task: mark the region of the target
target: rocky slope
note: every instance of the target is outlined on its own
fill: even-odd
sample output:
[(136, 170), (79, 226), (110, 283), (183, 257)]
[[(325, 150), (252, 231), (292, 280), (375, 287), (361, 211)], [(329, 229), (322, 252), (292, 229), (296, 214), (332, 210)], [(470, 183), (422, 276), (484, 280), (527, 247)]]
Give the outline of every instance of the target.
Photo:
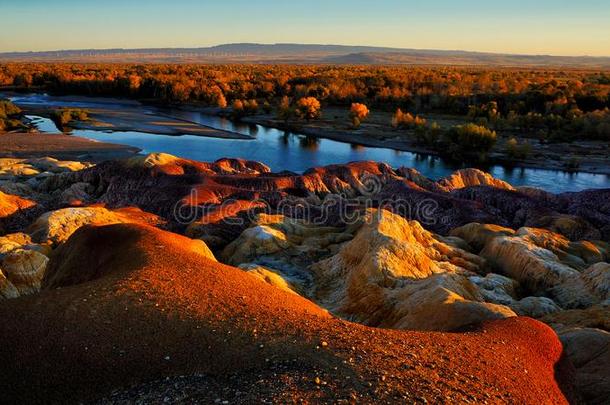
[[(311, 169), (303, 174), (273, 173), (262, 163), (227, 158), (213, 163), (193, 162), (162, 153), (91, 165), (50, 159), (3, 160), (0, 165), (0, 226), (0, 310), (9, 327), (0, 334), (0, 346), (10, 354), (5, 378), (14, 386), (4, 396), (25, 395), (36, 400), (52, 394), (52, 385), (76, 380), (72, 395), (73, 400), (108, 395), (110, 389), (137, 385), (105, 399), (161, 395), (164, 384), (145, 382), (170, 376), (187, 375), (175, 381), (194, 398), (217, 400), (191, 384), (231, 387), (234, 402), (262, 399), (289, 400), (384, 399), (424, 399), (437, 402), (442, 394), (456, 401), (521, 402), (543, 401), (542, 386), (559, 402), (571, 394), (569, 381), (561, 378), (573, 371), (579, 398), (596, 404), (610, 392), (607, 336), (610, 326), (610, 189), (556, 195), (529, 188), (516, 189), (478, 170), (465, 169), (435, 183), (408, 167), (395, 170), (382, 163), (362, 162)], [(266, 389), (238, 387), (237, 381), (251, 382), (266, 381)], [(67, 327), (46, 336), (41, 321)], [(426, 369), (403, 367), (414, 354)], [(517, 316), (535, 317), (555, 329), (554, 333), (538, 322)], [(341, 355), (326, 353), (332, 339)], [(93, 389), (87, 385), (102, 377), (106, 382)], [(483, 324), (474, 332), (449, 333)], [(566, 363), (559, 362), (562, 353), (557, 334), (563, 343)], [(302, 368), (288, 359), (307, 358)], [(161, 342), (172, 352), (163, 356)], [(460, 356), (473, 360), (461, 365)], [(138, 367), (143, 358), (150, 368)], [(461, 379), (462, 372), (477, 378)], [(28, 366), (17, 372), (18, 362)], [(164, 330), (160, 343), (153, 341)], [(196, 338), (207, 343), (199, 348)]]
[[(473, 402), (566, 402), (568, 381), (562, 373), (568, 371), (560, 362), (561, 344), (550, 328), (534, 320), (516, 319), (488, 323), (460, 335), (374, 329), (336, 319), (310, 301), (268, 285), (240, 270), (215, 262), (199, 242), (142, 225), (122, 224), (82, 228), (54, 252), (44, 284), (45, 290), (38, 295), (5, 302), (0, 308), (3, 327), (0, 332), (1, 377), (4, 386), (0, 394), (3, 403), (16, 401), (53, 402), (93, 399), (111, 390), (170, 376), (202, 375), (221, 387), (210, 391), (193, 383), (187, 386), (186, 400), (250, 403), (263, 400), (277, 402), (333, 402), (341, 400), (365, 402), (430, 401)], [(132, 388), (148, 401), (163, 384), (155, 384), (148, 388)]]

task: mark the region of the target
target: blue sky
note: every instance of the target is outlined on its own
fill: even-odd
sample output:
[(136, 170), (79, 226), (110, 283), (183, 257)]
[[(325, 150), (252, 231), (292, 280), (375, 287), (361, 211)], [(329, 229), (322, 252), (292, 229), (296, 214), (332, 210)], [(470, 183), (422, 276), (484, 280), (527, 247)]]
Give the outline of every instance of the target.
[(22, 51), (88, 48), (193, 47), (235, 42), (275, 43), (280, 42), (345, 44), (390, 46), (410, 48), (451, 49), (537, 54), (610, 56), (610, 0), (604, 0), (532, 0), (526, 1), (518, 0), (498, 2), (473, 0), (454, 1), (442, 0), (419, 1), (379, 0), (313, 0), (305, 1), (273, 0), (226, 0), (220, 1), (198, 0), (150, 1), (120, 0), (82, 1), (72, 0), (0, 0), (0, 51)]

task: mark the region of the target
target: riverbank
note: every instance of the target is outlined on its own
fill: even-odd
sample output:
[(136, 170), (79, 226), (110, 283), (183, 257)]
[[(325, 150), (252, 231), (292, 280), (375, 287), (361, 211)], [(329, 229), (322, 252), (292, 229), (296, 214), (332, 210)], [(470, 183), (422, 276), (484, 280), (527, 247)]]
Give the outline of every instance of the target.
[[(358, 146), (377, 148), (384, 148), (438, 157), (442, 157), (438, 152), (417, 142), (414, 131), (393, 128), (386, 123), (391, 121), (392, 114), (385, 112), (375, 112), (357, 129), (350, 128), (347, 111), (336, 108), (327, 108), (322, 118), (314, 121), (306, 122), (299, 120), (281, 120), (270, 114), (260, 114), (244, 117), (239, 121), (245, 124), (261, 126), (299, 134), (318, 139), (326, 139)], [(487, 167), (499, 165), (517, 169), (522, 168), (563, 171), (569, 173), (582, 173), (610, 175), (610, 155), (607, 144), (601, 141), (590, 141), (547, 143), (542, 143), (537, 140), (516, 137), (520, 143), (526, 141), (531, 145), (531, 151), (527, 158), (518, 159), (506, 153), (505, 144), (514, 134), (499, 132), (497, 146), (491, 152)], [(179, 105), (171, 107), (184, 111), (216, 116), (231, 119), (231, 113), (225, 109), (192, 105)], [(433, 122), (437, 122), (444, 127), (463, 124), (469, 121), (461, 117), (432, 114), (426, 117)], [(477, 165), (484, 170), (484, 165)]]
[[(270, 115), (258, 115), (242, 118), (243, 123), (255, 124), (303, 134), (311, 137), (322, 138), (369, 147), (388, 148), (400, 151), (410, 152), (435, 156), (441, 156), (438, 152), (417, 143), (413, 131), (402, 131), (380, 126), (379, 122), (363, 123), (359, 129), (352, 129), (347, 125), (341, 123), (348, 119), (322, 119), (314, 122), (288, 121), (279, 120)], [(491, 152), (488, 166), (501, 165), (518, 168), (527, 168), (610, 175), (610, 154), (606, 143), (599, 141), (583, 141), (571, 143), (541, 143), (536, 140), (529, 140), (531, 147), (531, 152), (526, 159), (517, 159), (507, 154), (502, 148), (510, 136), (499, 134), (498, 144)], [(518, 140), (523, 143), (523, 138)]]
[[(210, 137), (224, 139), (252, 139), (252, 137), (237, 133), (204, 126), (196, 123), (169, 116), (134, 108), (118, 108), (109, 107), (105, 108), (86, 108), (90, 119), (86, 121), (77, 121), (70, 123), (70, 127), (75, 129), (105, 131), (140, 132), (162, 135), (190, 135)], [(28, 114), (50, 118), (50, 108), (27, 108), (23, 110)]]
[[(222, 139), (245, 140), (255, 139), (257, 135), (212, 126), (172, 113), (169, 109), (230, 119), (230, 110), (190, 104), (172, 105), (142, 104), (132, 100), (95, 98), (80, 96), (49, 97), (42, 95), (29, 95), (21, 101), (15, 101), (29, 114), (49, 117), (51, 109), (66, 105), (87, 109), (92, 120), (71, 123), (72, 128), (85, 130), (138, 132), (161, 135), (191, 135)], [(338, 108), (326, 108), (321, 119), (309, 122), (279, 120), (270, 114), (260, 114), (243, 118), (241, 122), (246, 125), (258, 125), (298, 134), (317, 139), (327, 139), (343, 143), (374, 148), (383, 148), (438, 157), (439, 153), (417, 143), (413, 131), (395, 129), (390, 126), (391, 114), (387, 112), (373, 112), (360, 128), (355, 130), (350, 127), (347, 112)], [(571, 173), (585, 173), (610, 175), (610, 156), (604, 142), (586, 141), (575, 143), (541, 143), (536, 140), (530, 140), (531, 152), (526, 159), (515, 159), (505, 152), (505, 143), (513, 135), (500, 133), (498, 143), (492, 152), (487, 167), (479, 165), (483, 170), (498, 164), (511, 169), (525, 168), (561, 171)], [(427, 119), (448, 127), (466, 122), (463, 117), (439, 115), (426, 115)], [(32, 104), (31, 97), (40, 99)], [(3, 96), (12, 96), (6, 92)]]
[(89, 119), (85, 121), (71, 121), (69, 127), (75, 129), (104, 131), (139, 132), (163, 135), (189, 135), (209, 137), (224, 139), (253, 139), (246, 135), (202, 125), (198, 123), (153, 111), (145, 105), (135, 100), (125, 99), (81, 96), (55, 96), (51, 97), (38, 93), (24, 95), (8, 91), (0, 93), (0, 98), (12, 98), (17, 105), (22, 109), (25, 115), (33, 115), (50, 118), (53, 111), (60, 108), (75, 108), (87, 110)]
[(63, 134), (17, 133), (0, 133), (0, 158), (31, 158), (52, 157), (61, 160), (67, 160), (84, 161), (96, 163), (108, 160), (119, 159), (132, 156), (139, 153), (140, 149), (130, 146), (111, 143), (104, 143)]

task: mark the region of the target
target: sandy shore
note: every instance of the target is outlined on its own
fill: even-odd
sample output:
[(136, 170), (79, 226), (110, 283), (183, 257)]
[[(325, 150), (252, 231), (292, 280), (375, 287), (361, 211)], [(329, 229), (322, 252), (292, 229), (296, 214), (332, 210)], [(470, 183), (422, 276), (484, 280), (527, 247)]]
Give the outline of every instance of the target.
[[(90, 120), (70, 123), (70, 127), (76, 129), (106, 131), (117, 131), (126, 132), (130, 131), (164, 135), (189, 135), (210, 137), (226, 139), (252, 139), (252, 137), (237, 133), (209, 127), (197, 123), (171, 116), (149, 111), (141, 105), (134, 106), (110, 104), (102, 108), (95, 108), (83, 107), (88, 113)], [(26, 114), (50, 117), (52, 106), (44, 107), (22, 107)]]
[(69, 135), (61, 134), (17, 133), (0, 133), (0, 157), (29, 158), (50, 156), (60, 160), (71, 160), (96, 162), (127, 157), (137, 154), (140, 150), (134, 147), (123, 145), (98, 142)]

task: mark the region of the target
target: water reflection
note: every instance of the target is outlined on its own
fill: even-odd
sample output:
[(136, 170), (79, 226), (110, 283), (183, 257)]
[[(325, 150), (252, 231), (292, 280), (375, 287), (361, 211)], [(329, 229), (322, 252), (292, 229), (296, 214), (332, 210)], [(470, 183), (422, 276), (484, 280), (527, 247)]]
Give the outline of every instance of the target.
[[(302, 172), (312, 167), (353, 161), (370, 160), (385, 162), (395, 168), (403, 166), (415, 168), (429, 178), (436, 179), (447, 176), (456, 169), (436, 157), (404, 152), (396, 153), (392, 150), (362, 147), (352, 148), (352, 145), (282, 132), (271, 135), (262, 133), (254, 140), (227, 140), (186, 135), (177, 137), (173, 136), (154, 135), (136, 132), (125, 132), (105, 133), (98, 131), (75, 130), (74, 135), (102, 141), (127, 144), (141, 148), (144, 153), (164, 152), (200, 161), (212, 161), (226, 156), (237, 157), (264, 162), (275, 171), (288, 170), (294, 172)], [(591, 188), (610, 188), (610, 176), (581, 173), (576, 174), (550, 170), (520, 169), (508, 169), (497, 165), (488, 169), (493, 176), (504, 180), (516, 186), (530, 186), (542, 188), (554, 192), (575, 191)]]
[(279, 138), (284, 146), (289, 146), (291, 138), (293, 135), (288, 132), (284, 132)]
[(309, 136), (300, 136), (299, 139), (299, 143), (302, 148), (312, 151), (316, 151), (319, 149), (320, 139), (318, 138), (313, 137)]
[[(155, 135), (132, 131), (128, 132), (105, 132), (93, 130), (74, 130), (73, 135), (101, 141), (125, 144), (141, 148), (144, 153), (163, 152), (201, 161), (211, 161), (224, 157), (237, 157), (264, 162), (275, 171), (288, 170), (295, 172), (301, 172), (312, 167), (353, 161), (370, 160), (385, 162), (394, 167), (413, 167), (429, 178), (438, 179), (448, 175), (459, 167), (436, 157), (423, 154), (398, 151), (390, 149), (366, 147), (324, 139), (315, 138), (257, 125), (233, 122), (225, 118), (180, 110), (163, 110), (163, 114), (171, 115), (211, 127), (254, 136), (254, 140), (237, 140), (202, 137), (188, 135), (178, 136)], [(486, 169), (494, 176), (517, 186), (525, 185), (543, 188), (553, 192), (574, 191), (590, 188), (610, 188), (610, 176), (581, 173), (567, 173), (562, 171), (515, 168), (500, 166), (493, 166)], [(64, 101), (58, 98), (36, 94), (38, 95), (24, 95), (14, 101), (25, 103), (29, 100), (41, 104), (65, 105), (94, 108), (96, 103)], [(41, 131), (52, 132), (56, 131), (54, 124), (48, 119), (38, 119), (37, 124)], [(153, 108), (145, 107), (154, 113)]]

